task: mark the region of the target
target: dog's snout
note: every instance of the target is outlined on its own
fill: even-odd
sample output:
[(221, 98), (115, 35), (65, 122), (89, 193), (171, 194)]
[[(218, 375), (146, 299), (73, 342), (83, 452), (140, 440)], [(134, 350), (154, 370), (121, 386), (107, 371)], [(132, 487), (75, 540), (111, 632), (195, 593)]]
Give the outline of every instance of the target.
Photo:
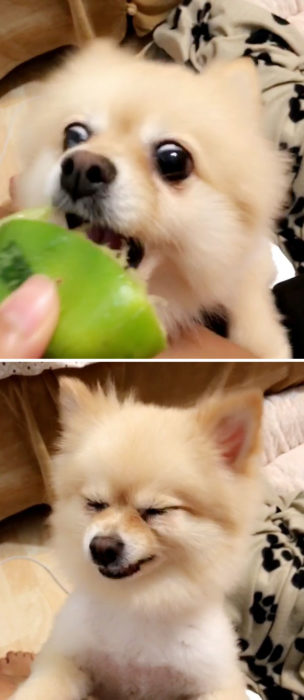
[(117, 172), (116, 168), (113, 162), (104, 156), (92, 153), (82, 149), (68, 156), (62, 161), (61, 168), (61, 187), (71, 196), (74, 201), (83, 197), (90, 196), (99, 190), (99, 188), (109, 185), (115, 179)]
[(113, 536), (104, 537), (102, 536), (95, 536), (90, 543), (90, 550), (93, 561), (100, 566), (106, 567), (117, 562), (121, 556), (124, 548), (124, 544), (120, 538)]

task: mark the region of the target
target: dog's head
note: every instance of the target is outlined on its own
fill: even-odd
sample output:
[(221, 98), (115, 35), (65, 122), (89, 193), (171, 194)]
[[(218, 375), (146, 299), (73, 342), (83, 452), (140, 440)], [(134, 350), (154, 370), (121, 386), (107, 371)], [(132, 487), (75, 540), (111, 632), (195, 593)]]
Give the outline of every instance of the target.
[(163, 604), (182, 607), (202, 598), (216, 598), (229, 589), (237, 576), (239, 559), (252, 521), (257, 492), (257, 464), (261, 407), (259, 392), (251, 391), (207, 399), (194, 408), (182, 409), (144, 405), (130, 397), (121, 402), (112, 389), (107, 395), (99, 388), (92, 392), (78, 380), (64, 379), (61, 386), (61, 407), (63, 430), (58, 454), (54, 463), (54, 484), (56, 499), (53, 520), (56, 547), (72, 578), (83, 588), (138, 606)]
[(84, 228), (91, 239), (124, 253), (129, 265), (136, 267), (147, 281), (150, 292), (171, 302), (170, 313), (194, 314), (203, 302), (208, 306), (223, 296), (228, 277), (237, 269), (254, 232), (265, 229), (281, 203), (284, 178), (276, 156), (261, 134), (259, 93), (255, 69), (250, 59), (214, 66), (197, 75), (182, 66), (143, 60), (100, 39), (73, 56), (43, 85), (41, 97), (33, 100), (33, 112), (27, 120), (24, 139), (25, 167), (17, 188), (19, 206), (39, 206), (50, 201), (65, 216), (68, 226)]

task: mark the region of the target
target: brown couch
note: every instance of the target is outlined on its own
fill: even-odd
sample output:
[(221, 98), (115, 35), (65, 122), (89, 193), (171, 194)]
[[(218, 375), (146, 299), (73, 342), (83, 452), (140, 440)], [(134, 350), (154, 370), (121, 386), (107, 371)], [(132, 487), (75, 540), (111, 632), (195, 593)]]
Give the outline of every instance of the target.
[(57, 397), (58, 385), (57, 378), (61, 373), (79, 376), (91, 386), (98, 381), (103, 384), (109, 375), (113, 378), (118, 388), (124, 392), (134, 385), (139, 396), (145, 401), (154, 401), (163, 404), (184, 405), (198, 400), (205, 390), (218, 386), (258, 386), (268, 392), (276, 392), (304, 381), (304, 363), (249, 363), (198, 363), (135, 363), (98, 363), (76, 370), (45, 371), (42, 375), (31, 377), (14, 376), (0, 381), (0, 424), (2, 429), (0, 436), (0, 520), (31, 506), (52, 501), (50, 482), (50, 457), (55, 448), (55, 442), (58, 431)]

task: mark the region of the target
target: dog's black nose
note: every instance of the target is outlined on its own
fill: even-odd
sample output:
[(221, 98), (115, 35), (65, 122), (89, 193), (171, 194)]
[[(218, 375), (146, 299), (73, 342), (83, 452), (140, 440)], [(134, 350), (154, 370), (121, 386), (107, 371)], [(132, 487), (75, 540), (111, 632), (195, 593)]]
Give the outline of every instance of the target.
[(107, 567), (112, 564), (116, 563), (119, 559), (122, 553), (124, 548), (124, 544), (119, 538), (112, 536), (105, 537), (99, 536), (95, 536), (90, 543), (90, 550), (92, 558), (95, 563), (100, 566)]
[(61, 167), (61, 186), (72, 198), (75, 201), (81, 198), (92, 195), (102, 188), (108, 185), (115, 179), (117, 172), (115, 165), (107, 158), (101, 155), (96, 154), (81, 149), (66, 157), (62, 162)]

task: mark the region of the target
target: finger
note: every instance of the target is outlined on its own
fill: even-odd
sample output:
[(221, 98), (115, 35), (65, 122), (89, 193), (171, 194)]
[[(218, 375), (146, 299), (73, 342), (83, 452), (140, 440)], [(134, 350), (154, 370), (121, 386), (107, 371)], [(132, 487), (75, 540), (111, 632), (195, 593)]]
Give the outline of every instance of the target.
[(37, 358), (42, 356), (51, 338), (57, 324), (59, 313), (59, 300), (55, 282), (44, 275), (37, 275), (30, 278), (6, 299), (0, 306), (0, 358)]

